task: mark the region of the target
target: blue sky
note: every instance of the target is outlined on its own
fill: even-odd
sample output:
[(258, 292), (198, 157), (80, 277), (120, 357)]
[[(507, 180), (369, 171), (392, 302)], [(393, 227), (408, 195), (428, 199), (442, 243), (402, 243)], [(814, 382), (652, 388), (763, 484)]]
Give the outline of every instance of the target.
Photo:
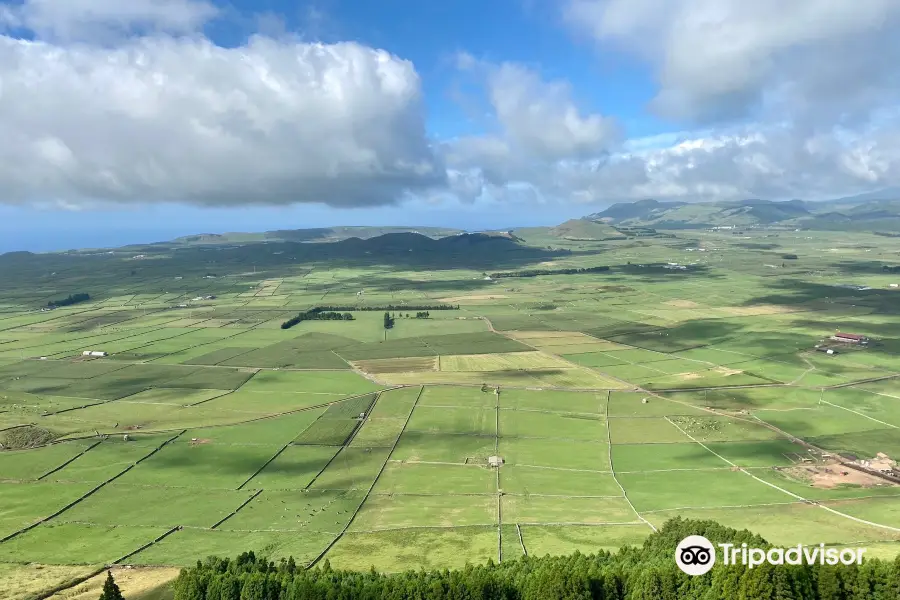
[(895, 32), (900, 10), (895, 3), (849, 4), (840, 0), (797, 0), (787, 11), (777, 2), (611, 0), (455, 0), (451, 2), (320, 0), (314, 2), (175, 0), (0, 0), (0, 80), (5, 83), (0, 132), (0, 250), (42, 250), (160, 240), (187, 233), (361, 224), (444, 225), (473, 229), (549, 224), (593, 212), (612, 203), (653, 197), (661, 200), (824, 199), (897, 186), (900, 161), (897, 78), (891, 76), (900, 52)]

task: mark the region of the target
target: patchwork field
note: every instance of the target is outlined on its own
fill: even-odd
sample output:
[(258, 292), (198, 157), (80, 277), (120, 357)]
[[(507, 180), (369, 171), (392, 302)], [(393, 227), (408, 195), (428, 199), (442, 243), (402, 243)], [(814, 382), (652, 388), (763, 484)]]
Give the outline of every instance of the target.
[[(324, 263), (321, 270), (280, 263), (253, 277), (242, 264), (216, 279), (166, 273), (114, 278), (75, 270), (68, 282), (22, 279), (35, 291), (26, 297), (8, 287), (0, 322), (0, 586), (9, 572), (55, 583), (87, 574), (104, 564), (178, 568), (210, 554), (236, 555), (248, 549), (313, 565), (327, 558), (335, 566), (392, 571), (638, 544), (670, 517), (711, 518), (729, 526), (753, 529), (777, 543), (867, 543), (887, 554), (900, 546), (900, 487), (889, 476), (900, 454), (900, 325), (891, 274), (827, 262), (815, 250), (836, 245), (832, 234), (779, 233), (778, 242), (805, 263), (760, 273), (760, 256), (723, 233), (692, 231), (646, 241), (565, 242), (572, 253), (554, 258), (567, 266), (614, 265), (608, 273), (484, 279), (485, 266), (436, 269)], [(355, 307), (352, 320), (306, 321), (282, 330), (281, 323), (302, 310), (327, 305)], [(821, 353), (836, 329), (871, 336), (871, 343)], [(89, 286), (92, 301), (41, 313), (37, 307)], [(861, 235), (881, 261), (900, 250), (900, 241)], [(693, 266), (677, 272), (643, 266), (676, 261)], [(454, 305), (417, 319), (415, 306)], [(47, 565), (44, 575), (25, 574), (31, 563)], [(838, 286), (851, 279), (870, 288), (863, 291)], [(85, 357), (83, 350), (105, 351), (107, 356)], [(384, 312), (393, 313), (393, 326), (385, 329)], [(687, 252), (702, 243), (702, 260)]]

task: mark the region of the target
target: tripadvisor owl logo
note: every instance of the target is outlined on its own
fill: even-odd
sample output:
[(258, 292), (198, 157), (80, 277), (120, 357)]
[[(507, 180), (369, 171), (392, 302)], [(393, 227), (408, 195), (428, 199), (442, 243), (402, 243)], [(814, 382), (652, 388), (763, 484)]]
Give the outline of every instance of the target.
[[(718, 543), (718, 547), (722, 550), (723, 565), (742, 565), (751, 570), (765, 563), (773, 565), (838, 565), (860, 565), (867, 549), (858, 547), (850, 548), (826, 547), (823, 542), (816, 546), (806, 546), (799, 544), (794, 547), (784, 548), (776, 547), (762, 548), (750, 547), (746, 542), (739, 545), (731, 543)], [(692, 535), (683, 539), (676, 548), (675, 555), (676, 564), (685, 573), (693, 576), (702, 575), (710, 571), (716, 563), (716, 548), (707, 538), (697, 535)]]
[(692, 535), (685, 538), (678, 544), (675, 554), (676, 565), (686, 574), (695, 576), (704, 574), (710, 571), (716, 562), (716, 555), (714, 546), (707, 538), (697, 535)]

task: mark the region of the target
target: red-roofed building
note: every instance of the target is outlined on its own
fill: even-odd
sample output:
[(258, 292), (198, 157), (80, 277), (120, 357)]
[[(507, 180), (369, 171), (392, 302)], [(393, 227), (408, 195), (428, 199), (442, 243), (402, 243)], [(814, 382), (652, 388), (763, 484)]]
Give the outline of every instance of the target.
[(870, 340), (865, 336), (857, 334), (837, 332), (830, 338), (835, 341), (847, 343), (862, 344), (867, 344)]

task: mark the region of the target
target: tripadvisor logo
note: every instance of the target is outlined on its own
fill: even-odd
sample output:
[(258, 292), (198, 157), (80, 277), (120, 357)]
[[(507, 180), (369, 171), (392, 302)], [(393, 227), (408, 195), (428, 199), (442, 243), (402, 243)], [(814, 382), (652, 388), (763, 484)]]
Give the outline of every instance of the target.
[(714, 546), (707, 538), (697, 535), (692, 535), (683, 539), (677, 546), (675, 556), (677, 566), (684, 572), (689, 575), (702, 575), (711, 570), (716, 561), (716, 555)]
[[(835, 565), (839, 563), (844, 565), (861, 564), (866, 548), (826, 548), (824, 544), (813, 546), (798, 545), (790, 548), (751, 548), (745, 543), (739, 546), (729, 543), (716, 544), (721, 549), (723, 565), (743, 565), (751, 569), (766, 563), (773, 565), (797, 565), (806, 564)], [(697, 535), (685, 537), (678, 545), (675, 552), (676, 565), (685, 573), (691, 575), (702, 575), (710, 571), (716, 562), (716, 551), (714, 546), (707, 538)]]

